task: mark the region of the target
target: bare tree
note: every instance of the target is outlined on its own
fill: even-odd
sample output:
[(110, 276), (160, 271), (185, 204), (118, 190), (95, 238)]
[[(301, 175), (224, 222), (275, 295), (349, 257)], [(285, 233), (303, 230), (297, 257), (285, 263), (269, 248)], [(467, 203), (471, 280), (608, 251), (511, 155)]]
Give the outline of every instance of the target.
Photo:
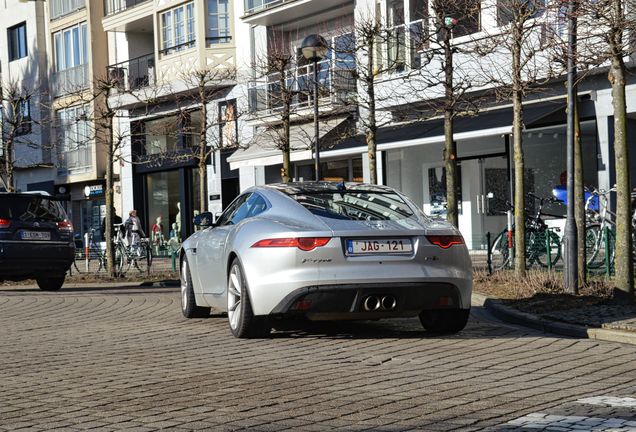
[[(27, 87), (26, 84), (15, 81), (0, 82), (0, 106), (2, 126), (2, 147), (0, 155), (2, 159), (2, 166), (0, 166), (0, 181), (8, 192), (15, 192), (15, 168), (21, 163), (16, 157), (16, 146), (25, 146), (42, 149), (45, 145), (38, 139), (43, 135), (42, 119), (35, 119), (32, 114), (34, 109), (39, 109), (41, 93), (36, 89)], [(30, 139), (31, 135), (37, 139)]]
[(195, 159), (199, 176), (198, 207), (201, 212), (207, 211), (208, 196), (207, 189), (207, 168), (210, 157), (214, 157), (215, 153), (221, 149), (236, 148), (238, 144), (238, 136), (224, 136), (219, 129), (226, 121), (235, 124), (239, 116), (238, 108), (235, 104), (227, 107), (224, 118), (214, 115), (216, 111), (210, 112), (210, 103), (223, 97), (228, 93), (228, 88), (236, 82), (237, 77), (235, 68), (206, 68), (187, 71), (181, 74), (181, 78), (188, 88), (182, 95), (177, 96), (178, 103), (182, 106), (181, 115), (186, 116), (199, 115), (198, 122), (194, 123), (190, 121), (181, 122), (188, 125), (180, 131), (189, 138), (192, 152), (186, 155)]
[(631, 182), (629, 166), (629, 152), (625, 87), (627, 79), (627, 69), (624, 59), (635, 54), (636, 14), (633, 3), (622, 0), (599, 0), (586, 2), (577, 2), (577, 14), (579, 39), (577, 59), (582, 69), (589, 68), (608, 67), (608, 79), (612, 89), (612, 102), (614, 113), (614, 146), (617, 195), (616, 200), (616, 222), (615, 271), (616, 297), (630, 302), (634, 302), (633, 248), (633, 234), (631, 200)]
[(447, 211), (447, 221), (458, 227), (458, 207), (457, 192), (459, 181), (458, 176), (456, 143), (454, 139), (454, 120), (460, 115), (474, 115), (478, 110), (480, 99), (470, 92), (480, 87), (479, 75), (471, 72), (471, 68), (465, 67), (467, 61), (475, 62), (483, 55), (486, 47), (482, 44), (478, 50), (472, 41), (460, 44), (452, 42), (454, 37), (466, 36), (478, 30), (480, 9), (478, 1), (462, 0), (432, 0), (430, 5), (433, 15), (430, 19), (422, 12), (423, 25), (410, 27), (411, 45), (411, 53), (418, 53), (416, 68), (409, 81), (410, 85), (416, 93), (423, 96), (421, 104), (425, 109), (428, 116), (443, 115), (444, 121), (444, 143), (443, 158), (445, 166)]
[[(495, 87), (498, 98), (512, 101), (513, 108), (512, 135), (514, 158), (514, 258), (515, 272), (518, 277), (526, 276), (526, 236), (524, 211), (525, 207), (525, 170), (523, 136), (523, 101), (530, 93), (542, 90), (542, 86), (556, 75), (549, 60), (548, 38), (545, 38), (545, 21), (539, 18), (547, 14), (545, 3), (528, 0), (498, 0), (493, 18), (498, 24), (497, 33), (488, 36), (484, 41), (492, 53), (485, 56), (480, 63), (483, 76), (490, 80)], [(492, 43), (497, 48), (492, 50)]]

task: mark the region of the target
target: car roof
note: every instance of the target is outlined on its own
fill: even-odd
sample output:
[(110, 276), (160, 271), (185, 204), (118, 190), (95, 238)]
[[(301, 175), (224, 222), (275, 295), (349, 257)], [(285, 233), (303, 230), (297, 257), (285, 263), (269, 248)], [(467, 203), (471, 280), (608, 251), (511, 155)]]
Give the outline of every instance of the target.
[(273, 189), (289, 195), (300, 194), (306, 194), (326, 192), (336, 192), (349, 191), (364, 192), (387, 193), (395, 193), (395, 190), (386, 186), (363, 183), (349, 182), (309, 181), (307, 182), (295, 182), (268, 184), (259, 187), (267, 189)]

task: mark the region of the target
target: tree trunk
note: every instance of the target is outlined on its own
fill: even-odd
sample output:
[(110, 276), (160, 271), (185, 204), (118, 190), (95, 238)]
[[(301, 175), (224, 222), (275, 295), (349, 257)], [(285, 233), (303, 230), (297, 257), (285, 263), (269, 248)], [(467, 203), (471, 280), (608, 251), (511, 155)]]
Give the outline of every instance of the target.
[(512, 95), (513, 103), (513, 124), (512, 128), (514, 156), (514, 222), (515, 226), (514, 235), (514, 250), (515, 274), (519, 277), (524, 277), (526, 273), (525, 228), (525, 184), (524, 155), (522, 143), (523, 118), (521, 64), (522, 40), (522, 24), (514, 23), (513, 38), (512, 60), (513, 76), (513, 91)]
[(13, 153), (14, 142), (12, 134), (6, 139), (5, 152), (5, 156), (4, 154), (5, 162), (6, 182), (6, 186), (7, 192), (15, 192), (14, 182), (14, 178)]
[(617, 196), (616, 209), (616, 236), (615, 259), (615, 298), (621, 301), (633, 302), (634, 298), (632, 255), (631, 185), (630, 178), (627, 132), (625, 82), (625, 66), (620, 53), (612, 59), (609, 76), (612, 87), (612, 92), (614, 115), (614, 146)]
[(114, 216), (112, 210), (114, 206), (114, 197), (113, 188), (114, 178), (113, 174), (114, 154), (114, 117), (111, 116), (108, 120), (107, 137), (106, 135), (107, 143), (107, 157), (105, 181), (105, 205), (106, 207), (105, 222), (106, 256), (107, 266), (107, 273), (113, 277), (117, 277), (114, 259), (115, 255), (113, 240), (114, 233), (113, 230), (113, 220)]
[(578, 251), (577, 257), (578, 261), (578, 279), (580, 287), (586, 285), (586, 256), (585, 233), (585, 208), (583, 158), (582, 151), (582, 144), (580, 128), (580, 122), (578, 106), (578, 99), (575, 97), (574, 106), (574, 166), (574, 202), (575, 218), (577, 229)]
[(378, 184), (377, 165), (376, 157), (377, 153), (377, 144), (376, 139), (377, 135), (375, 90), (374, 60), (373, 49), (374, 51), (374, 45), (372, 41), (369, 45), (367, 61), (367, 69), (365, 72), (365, 83), (368, 101), (368, 114), (366, 140), (368, 151), (369, 183), (374, 184)]
[[(197, 160), (198, 164), (199, 184), (199, 189), (198, 193), (199, 197), (199, 210), (202, 213), (207, 211), (207, 134), (209, 123), (208, 125), (207, 100), (205, 90), (205, 83), (200, 83), (199, 88), (199, 100), (201, 104), (201, 124), (199, 134), (199, 148)], [(211, 157), (216, 157), (213, 153)]]
[(458, 227), (458, 209), (457, 184), (458, 180), (457, 175), (456, 145), (454, 141), (453, 121), (454, 114), (453, 95), (454, 91), (453, 82), (453, 55), (450, 40), (450, 32), (445, 28), (443, 42), (444, 46), (445, 60), (444, 68), (445, 76), (445, 97), (444, 126), (445, 146), (443, 155), (445, 164), (446, 182), (447, 219), (453, 226)]
[(285, 79), (285, 70), (281, 70), (279, 83), (281, 90), (281, 94), (283, 105), (283, 110), (281, 118), (282, 122), (282, 141), (283, 165), (281, 173), (281, 178), (283, 183), (287, 183), (291, 180), (290, 143), (291, 136), (290, 138), (291, 96), (290, 91), (287, 87), (287, 83)]

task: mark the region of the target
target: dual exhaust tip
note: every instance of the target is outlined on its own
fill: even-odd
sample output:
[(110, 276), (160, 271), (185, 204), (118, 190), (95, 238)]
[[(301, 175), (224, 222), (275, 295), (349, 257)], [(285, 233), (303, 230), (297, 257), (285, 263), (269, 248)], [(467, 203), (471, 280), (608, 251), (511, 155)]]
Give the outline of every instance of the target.
[(381, 310), (386, 311), (390, 311), (395, 309), (397, 305), (397, 301), (395, 297), (391, 295), (386, 295), (384, 296), (370, 296), (366, 297), (363, 301), (363, 309), (366, 311), (376, 311)]

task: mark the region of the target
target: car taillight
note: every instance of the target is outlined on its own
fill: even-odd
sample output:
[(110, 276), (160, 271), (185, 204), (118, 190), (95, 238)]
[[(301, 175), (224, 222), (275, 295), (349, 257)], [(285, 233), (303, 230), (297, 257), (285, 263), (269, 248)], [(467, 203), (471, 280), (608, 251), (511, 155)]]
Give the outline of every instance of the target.
[(325, 246), (330, 241), (331, 237), (301, 237), (299, 238), (276, 238), (260, 240), (252, 245), (252, 247), (296, 247), (301, 250), (306, 251), (310, 251), (318, 247)]
[(57, 222), (57, 226), (60, 231), (71, 232), (73, 232), (73, 226), (71, 222), (66, 220), (62, 220), (64, 221)]
[(0, 228), (9, 228), (11, 224), (11, 221), (8, 219), (0, 218)]
[(429, 242), (443, 249), (447, 249), (454, 245), (459, 245), (464, 244), (463, 236), (459, 235), (427, 235), (426, 237)]

